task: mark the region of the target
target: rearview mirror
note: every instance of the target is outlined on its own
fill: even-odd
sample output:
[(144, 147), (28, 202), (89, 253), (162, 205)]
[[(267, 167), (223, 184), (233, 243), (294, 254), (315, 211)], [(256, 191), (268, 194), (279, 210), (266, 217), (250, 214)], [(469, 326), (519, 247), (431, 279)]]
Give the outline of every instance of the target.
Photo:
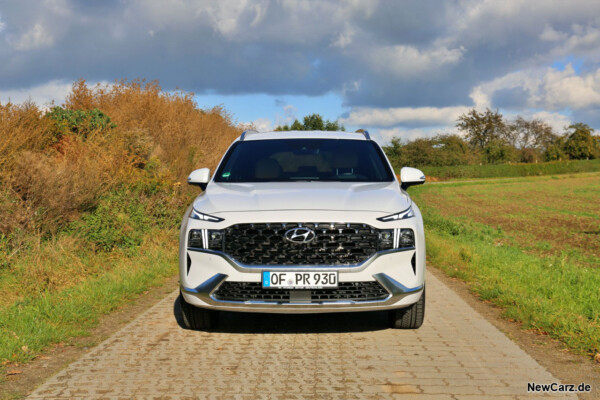
[(195, 170), (189, 175), (187, 180), (189, 185), (195, 185), (200, 186), (202, 190), (205, 190), (207, 185), (210, 180), (210, 168), (200, 168), (202, 169)]
[(410, 186), (422, 184), (425, 182), (425, 177), (424, 173), (420, 170), (415, 168), (407, 167), (403, 167), (400, 172), (401, 188), (405, 190)]

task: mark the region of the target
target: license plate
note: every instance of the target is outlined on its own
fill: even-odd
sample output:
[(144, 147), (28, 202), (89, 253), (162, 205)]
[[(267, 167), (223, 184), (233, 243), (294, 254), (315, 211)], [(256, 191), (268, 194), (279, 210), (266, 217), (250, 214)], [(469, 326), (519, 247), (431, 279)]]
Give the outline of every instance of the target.
[(315, 272), (311, 271), (292, 272), (288, 271), (284, 272), (276, 271), (262, 271), (262, 288), (288, 288), (292, 289), (327, 288), (338, 288), (338, 272), (326, 271)]

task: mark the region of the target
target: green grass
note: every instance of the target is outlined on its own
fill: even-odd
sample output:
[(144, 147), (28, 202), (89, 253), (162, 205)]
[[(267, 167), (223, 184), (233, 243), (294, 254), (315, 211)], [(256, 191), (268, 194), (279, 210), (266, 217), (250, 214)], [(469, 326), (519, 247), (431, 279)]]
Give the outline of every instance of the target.
[(184, 205), (189, 196), (175, 194), (169, 185), (156, 185), (139, 182), (137, 186), (118, 188), (99, 199), (98, 205), (51, 237), (30, 235), (28, 248), (21, 252), (0, 270), (0, 340), (0, 381), (7, 365), (26, 362), (34, 358), (51, 345), (62, 342), (69, 343), (73, 338), (88, 335), (97, 324), (100, 317), (130, 302), (149, 288), (161, 285), (167, 278), (175, 275), (177, 270), (178, 222)]
[[(423, 214), (426, 228), (428, 264), (437, 267), (450, 276), (459, 278), (467, 282), (471, 290), (483, 299), (488, 300), (503, 308), (503, 315), (507, 318), (522, 322), (525, 328), (530, 328), (558, 339), (577, 352), (593, 355), (600, 352), (600, 229), (597, 201), (589, 201), (600, 197), (600, 174), (583, 174), (557, 180), (546, 177), (517, 179), (509, 182), (460, 183), (443, 185), (427, 185), (411, 189), (411, 194), (420, 207)], [(572, 226), (560, 228), (560, 221), (572, 222)]]
[(151, 287), (158, 286), (176, 273), (177, 259), (177, 233), (175, 229), (167, 230), (155, 230), (147, 232), (142, 244), (133, 251), (116, 251), (109, 253), (88, 254), (84, 257), (79, 258), (79, 262), (90, 271), (95, 271), (85, 276), (80, 282), (60, 290), (44, 290), (35, 295), (30, 294), (17, 301), (0, 308), (0, 360), (11, 362), (28, 362), (51, 344), (63, 342), (67, 343), (75, 337), (88, 335), (91, 329), (97, 325), (99, 317), (112, 311), (129, 302)]
[(600, 159), (594, 160), (580, 160), (553, 162), (530, 164), (503, 164), (475, 165), (455, 166), (439, 167), (425, 166), (420, 169), (428, 176), (445, 180), (450, 179), (486, 178), (507, 177), (536, 176), (600, 171)]

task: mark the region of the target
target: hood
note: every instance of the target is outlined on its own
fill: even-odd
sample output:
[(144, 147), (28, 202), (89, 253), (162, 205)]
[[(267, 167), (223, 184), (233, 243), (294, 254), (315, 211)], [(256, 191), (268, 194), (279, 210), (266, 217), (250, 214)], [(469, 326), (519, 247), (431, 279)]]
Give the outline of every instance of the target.
[(267, 211), (280, 210), (321, 210), (344, 211), (373, 211), (387, 213), (394, 213), (404, 210), (410, 206), (411, 200), (400, 188), (397, 182), (370, 183), (358, 182), (316, 182), (279, 182), (257, 183), (219, 183), (211, 182), (208, 186), (207, 191), (198, 197), (194, 203), (194, 208), (201, 212), (215, 215), (221, 212)]

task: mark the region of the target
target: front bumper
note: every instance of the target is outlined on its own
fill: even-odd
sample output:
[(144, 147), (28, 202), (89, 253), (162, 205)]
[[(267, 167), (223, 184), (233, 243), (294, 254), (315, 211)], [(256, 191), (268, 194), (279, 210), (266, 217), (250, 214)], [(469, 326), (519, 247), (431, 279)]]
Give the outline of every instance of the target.
[[(225, 311), (280, 313), (317, 313), (385, 310), (406, 307), (418, 301), (424, 289), (424, 260), (417, 259), (417, 265), (412, 266), (411, 259), (416, 253), (415, 249), (405, 250), (394, 250), (378, 253), (359, 265), (353, 266), (327, 266), (321, 265), (312, 267), (302, 266), (282, 266), (247, 267), (240, 265), (223, 253), (202, 249), (191, 251), (187, 249), (187, 265), (181, 267), (180, 282), (181, 292), (186, 302), (199, 307)], [(368, 281), (377, 281), (388, 293), (387, 297), (379, 300), (369, 301), (342, 300), (312, 301), (287, 301), (283, 302), (255, 300), (240, 301), (220, 300), (214, 295), (224, 281), (241, 282), (260, 282), (262, 270), (306, 271), (316, 269), (327, 271), (339, 271), (339, 282)]]

